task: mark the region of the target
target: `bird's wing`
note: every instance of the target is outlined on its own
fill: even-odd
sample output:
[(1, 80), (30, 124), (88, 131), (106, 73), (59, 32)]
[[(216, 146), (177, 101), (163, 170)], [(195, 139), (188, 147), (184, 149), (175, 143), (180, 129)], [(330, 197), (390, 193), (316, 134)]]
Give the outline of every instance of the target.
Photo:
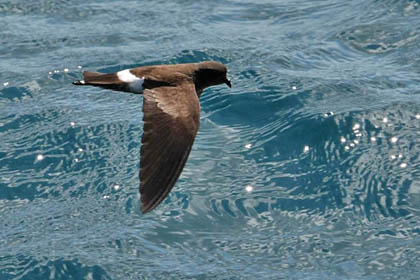
[(143, 90), (144, 99), (143, 108), (144, 131), (142, 139), (140, 167), (140, 190), (142, 206), (141, 211), (145, 213), (155, 208), (168, 194), (176, 182), (186, 162), (199, 127), (200, 117), (200, 104), (192, 81), (185, 81), (176, 86), (164, 86)]

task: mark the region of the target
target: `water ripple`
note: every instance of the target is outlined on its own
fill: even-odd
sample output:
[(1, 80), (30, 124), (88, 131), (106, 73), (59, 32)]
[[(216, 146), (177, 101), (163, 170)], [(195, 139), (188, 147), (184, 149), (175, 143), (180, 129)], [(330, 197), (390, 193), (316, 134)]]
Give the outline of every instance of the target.
[[(139, 279), (246, 279), (415, 279), (419, 272), (418, 240), (420, 235), (419, 81), (419, 2), (414, 0), (392, 1), (256, 1), (239, 0), (152, 2), (118, 1), (95, 2), (44, 0), (34, 3), (26, 1), (3, 1), (0, 6), (0, 140), (0, 279)], [(142, 97), (95, 88), (80, 88), (70, 85), (85, 70), (109, 72), (150, 64), (199, 62), (203, 60), (216, 60), (227, 64), (233, 88), (223, 86), (208, 88), (201, 97), (201, 127), (182, 175), (168, 197), (154, 212), (141, 215), (138, 188), (139, 153), (142, 130)]]

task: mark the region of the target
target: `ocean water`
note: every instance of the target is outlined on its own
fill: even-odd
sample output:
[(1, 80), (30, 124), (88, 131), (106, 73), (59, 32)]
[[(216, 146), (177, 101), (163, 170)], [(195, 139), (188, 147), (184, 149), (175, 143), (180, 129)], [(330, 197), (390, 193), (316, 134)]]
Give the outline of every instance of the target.
[[(158, 1), (125, 1), (1, 0), (0, 9), (0, 279), (383, 279), (420, 279), (420, 2), (416, 0), (358, 0), (276, 1), (272, 0)], [(184, 171), (170, 195), (157, 209), (146, 215), (141, 215), (138, 189), (139, 156), (142, 127), (141, 96), (88, 87), (76, 87), (71, 84), (85, 70), (108, 72), (145, 65), (198, 62), (204, 60), (216, 60), (227, 64), (233, 87), (220, 86), (207, 89), (201, 97), (201, 127)]]

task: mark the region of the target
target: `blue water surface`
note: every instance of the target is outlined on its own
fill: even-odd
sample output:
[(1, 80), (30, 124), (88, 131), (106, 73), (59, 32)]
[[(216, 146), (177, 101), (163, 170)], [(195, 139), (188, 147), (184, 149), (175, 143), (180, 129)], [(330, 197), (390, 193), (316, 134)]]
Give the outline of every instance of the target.
[[(420, 0), (361, 0), (273, 1), (228, 0), (126, 1), (1, 0), (0, 9), (0, 279), (406, 279), (420, 278)], [(201, 127), (184, 171), (170, 195), (157, 209), (146, 215), (141, 215), (138, 190), (139, 153), (143, 126), (141, 96), (96, 88), (72, 86), (71, 81), (80, 78), (83, 70), (110, 72), (143, 65), (199, 62), (205, 60), (216, 60), (227, 64), (234, 88), (220, 86), (207, 89), (201, 97)]]

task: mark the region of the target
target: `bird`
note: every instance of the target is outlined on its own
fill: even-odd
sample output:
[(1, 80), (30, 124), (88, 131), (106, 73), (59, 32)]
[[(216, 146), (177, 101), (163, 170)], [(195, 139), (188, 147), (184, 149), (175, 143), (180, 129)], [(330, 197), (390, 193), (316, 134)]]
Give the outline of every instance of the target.
[(233, 87), (227, 76), (227, 68), (224, 64), (214, 61), (205, 61), (197, 63), (141, 66), (141, 67), (122, 70), (114, 73), (103, 73), (84, 71), (82, 80), (77, 80), (72, 83), (78, 86), (93, 86), (113, 90), (143, 95), (143, 119), (144, 125), (140, 151), (139, 187), (142, 213), (146, 213), (157, 207), (165, 198), (174, 186), (182, 171), (187, 160), (200, 125), (200, 104), (199, 99), (204, 90), (211, 86), (226, 84), (229, 88)]

